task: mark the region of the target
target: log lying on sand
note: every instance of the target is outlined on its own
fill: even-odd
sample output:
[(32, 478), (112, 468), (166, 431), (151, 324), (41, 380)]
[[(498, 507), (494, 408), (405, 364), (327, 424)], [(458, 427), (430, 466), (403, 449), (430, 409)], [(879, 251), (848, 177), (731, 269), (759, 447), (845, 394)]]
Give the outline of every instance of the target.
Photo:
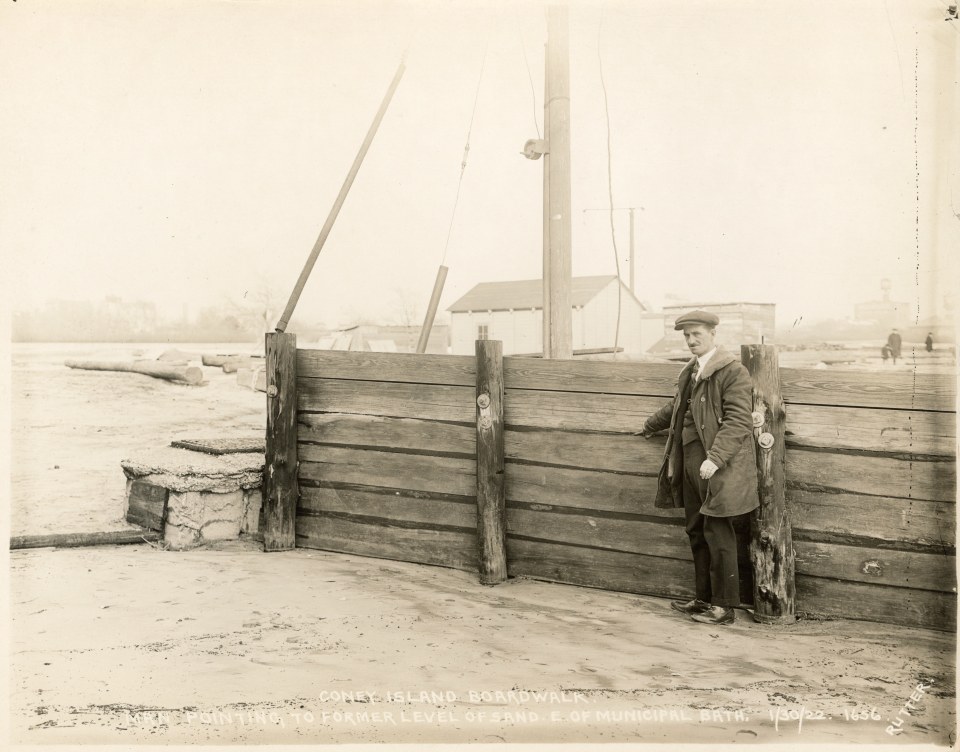
[(243, 358), (244, 356), (237, 354), (205, 354), (201, 356), (201, 361), (202, 365), (207, 366), (219, 367), (223, 366), (226, 362)]
[(124, 530), (120, 531), (14, 536), (10, 538), (10, 550), (49, 547), (78, 547), (104, 545), (131, 544), (159, 541), (162, 537), (160, 533), (146, 530)]
[(186, 364), (197, 359), (198, 354), (175, 349), (168, 349), (159, 355), (156, 359), (157, 361), (175, 364)]
[(66, 360), (65, 365), (71, 368), (87, 370), (115, 371), (132, 372), (150, 376), (194, 385), (199, 384), (203, 381), (203, 373), (201, 368), (159, 363), (155, 361), (144, 360), (129, 362), (99, 361), (82, 361)]
[(235, 373), (242, 368), (256, 369), (264, 366), (265, 362), (263, 358), (259, 358), (255, 356), (244, 356), (239, 358), (228, 360), (222, 364), (222, 370), (226, 373)]
[(255, 368), (265, 365), (264, 357), (259, 355), (239, 354), (206, 354), (202, 356), (201, 361), (204, 366), (221, 367), (225, 373), (235, 373), (241, 368)]

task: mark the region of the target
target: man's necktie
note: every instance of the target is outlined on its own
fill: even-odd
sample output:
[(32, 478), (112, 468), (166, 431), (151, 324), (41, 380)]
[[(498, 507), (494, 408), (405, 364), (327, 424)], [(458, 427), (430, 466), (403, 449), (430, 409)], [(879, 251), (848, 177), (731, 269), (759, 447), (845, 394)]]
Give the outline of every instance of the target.
[(698, 381), (700, 364), (699, 359), (695, 359), (692, 370), (692, 379), (694, 382)]

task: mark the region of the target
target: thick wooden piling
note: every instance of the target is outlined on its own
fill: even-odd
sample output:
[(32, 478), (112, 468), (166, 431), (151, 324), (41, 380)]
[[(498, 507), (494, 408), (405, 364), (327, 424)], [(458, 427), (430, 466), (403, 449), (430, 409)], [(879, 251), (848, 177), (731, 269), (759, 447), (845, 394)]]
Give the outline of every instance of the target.
[(262, 512), (264, 551), (291, 550), (295, 545), (295, 520), (299, 494), (298, 485), (296, 351), (296, 334), (266, 333), (267, 409), (266, 446)]
[(477, 340), (475, 344), (476, 360), (476, 396), (477, 464), (476, 470), (478, 555), (480, 583), (493, 586), (506, 580), (507, 574), (505, 541), (506, 537), (504, 474), (503, 368), (501, 341)]
[(754, 617), (757, 622), (783, 624), (795, 622), (795, 567), (791, 523), (786, 509), (785, 490), (785, 411), (781, 392), (777, 349), (770, 345), (743, 345), (741, 349), (741, 359), (751, 376), (753, 387), (754, 434), (756, 443), (760, 507), (751, 515), (749, 551), (754, 575)]

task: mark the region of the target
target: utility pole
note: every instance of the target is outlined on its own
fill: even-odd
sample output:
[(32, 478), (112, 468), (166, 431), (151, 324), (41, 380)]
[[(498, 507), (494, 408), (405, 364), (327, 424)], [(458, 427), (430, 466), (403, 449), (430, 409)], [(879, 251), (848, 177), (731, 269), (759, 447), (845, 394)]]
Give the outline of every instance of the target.
[(572, 358), (572, 333), (571, 290), (572, 267), (571, 254), (571, 189), (569, 32), (568, 7), (561, 5), (550, 5), (548, 9), (548, 33), (546, 59), (544, 114), (546, 150), (544, 165), (544, 197), (546, 238), (543, 275), (544, 299), (543, 309), (544, 319), (543, 354), (545, 358)]
[[(636, 295), (635, 282), (636, 253), (635, 232), (635, 212), (638, 207), (619, 207), (613, 209), (605, 208), (587, 209), (583, 210), (584, 213), (593, 212), (628, 211), (629, 215), (629, 290)], [(644, 207), (639, 207), (642, 211)]]

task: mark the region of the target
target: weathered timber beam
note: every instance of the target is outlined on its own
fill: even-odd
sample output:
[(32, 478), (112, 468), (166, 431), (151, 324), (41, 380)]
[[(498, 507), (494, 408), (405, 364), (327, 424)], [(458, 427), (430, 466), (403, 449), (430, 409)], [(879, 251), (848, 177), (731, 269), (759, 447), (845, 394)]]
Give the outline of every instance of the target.
[(111, 361), (84, 361), (66, 360), (65, 365), (73, 369), (125, 372), (131, 372), (158, 378), (195, 385), (202, 383), (203, 379), (203, 373), (201, 368), (194, 366), (181, 366), (161, 363), (156, 361), (115, 362)]
[(743, 345), (741, 349), (741, 361), (750, 374), (753, 384), (754, 433), (757, 444), (757, 460), (760, 507), (751, 515), (749, 551), (754, 577), (754, 619), (761, 623), (783, 624), (795, 622), (795, 565), (791, 526), (785, 502), (785, 411), (781, 393), (777, 349), (770, 345)]
[(265, 467), (263, 483), (263, 538), (265, 551), (282, 551), (294, 548), (296, 511), (299, 493), (298, 486), (296, 343), (296, 334), (266, 333), (267, 411)]
[(80, 547), (104, 545), (130, 544), (159, 541), (162, 537), (160, 532), (146, 530), (123, 530), (117, 531), (82, 533), (52, 534), (14, 536), (10, 537), (10, 550), (50, 547)]
[(497, 584), (507, 580), (505, 495), (504, 486), (504, 440), (502, 342), (493, 340), (476, 340), (475, 347), (477, 367), (476, 397), (477, 463), (476, 471), (478, 552), (480, 583), (488, 585)]

